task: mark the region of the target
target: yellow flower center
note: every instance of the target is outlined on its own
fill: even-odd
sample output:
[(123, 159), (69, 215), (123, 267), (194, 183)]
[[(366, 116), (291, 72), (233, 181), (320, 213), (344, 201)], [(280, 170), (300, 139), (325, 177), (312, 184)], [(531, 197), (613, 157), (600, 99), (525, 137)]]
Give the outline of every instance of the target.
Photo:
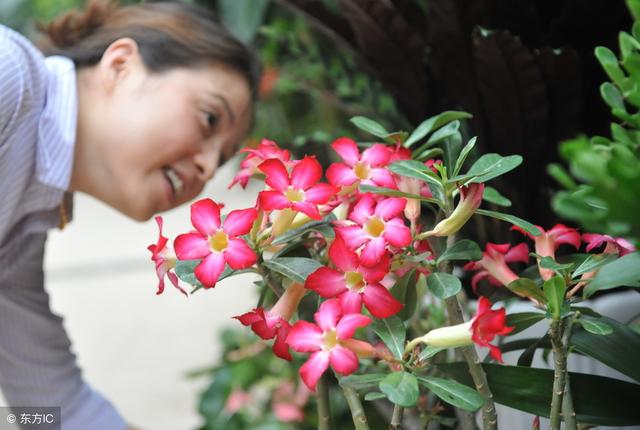
[(370, 170), (368, 165), (361, 162), (359, 162), (354, 166), (354, 170), (353, 168), (355, 174), (359, 179), (363, 180), (368, 178), (370, 173)]
[(220, 252), (226, 249), (228, 245), (229, 240), (227, 234), (222, 230), (217, 230), (214, 235), (210, 236), (209, 240), (210, 248), (216, 252)]
[(370, 235), (374, 237), (379, 237), (383, 233), (385, 225), (383, 221), (378, 217), (372, 217), (365, 225), (365, 231)]
[(295, 189), (294, 188), (290, 186), (285, 193), (285, 197), (291, 202), (299, 202), (304, 200), (304, 191)]
[(362, 274), (358, 272), (345, 272), (345, 280), (349, 289), (354, 290), (359, 290), (364, 287), (365, 283), (364, 284), (364, 279)]
[(323, 339), (324, 343), (323, 347), (325, 350), (329, 350), (336, 346), (338, 343), (337, 334), (335, 329), (329, 331), (324, 333), (324, 337)]

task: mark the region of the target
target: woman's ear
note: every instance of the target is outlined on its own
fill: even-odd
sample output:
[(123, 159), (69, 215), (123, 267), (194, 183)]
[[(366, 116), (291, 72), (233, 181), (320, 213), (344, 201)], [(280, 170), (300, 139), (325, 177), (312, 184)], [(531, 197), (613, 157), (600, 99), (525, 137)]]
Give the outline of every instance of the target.
[(145, 70), (136, 41), (130, 38), (120, 38), (110, 44), (104, 52), (97, 68), (100, 80), (107, 92), (111, 92), (125, 79), (137, 76)]

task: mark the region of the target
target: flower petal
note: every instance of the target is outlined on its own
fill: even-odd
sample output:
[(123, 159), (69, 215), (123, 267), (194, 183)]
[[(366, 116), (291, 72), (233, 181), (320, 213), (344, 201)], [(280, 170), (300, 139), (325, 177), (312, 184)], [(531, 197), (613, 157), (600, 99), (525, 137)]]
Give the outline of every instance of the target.
[(167, 272), (167, 276), (176, 289), (177, 289), (183, 294), (187, 297), (188, 297), (188, 293), (181, 287), (180, 287), (178, 278), (176, 274), (171, 272)]
[(302, 365), (299, 372), (304, 383), (310, 390), (315, 392), (317, 383), (320, 378), (329, 366), (329, 352), (325, 351), (317, 351), (312, 354), (304, 365)]
[(357, 225), (351, 226), (335, 226), (336, 235), (340, 235), (344, 240), (348, 248), (354, 250), (358, 248), (368, 241), (369, 239), (361, 227)]
[(344, 314), (355, 313), (359, 314), (362, 309), (362, 295), (358, 292), (352, 290), (346, 289), (339, 297)]
[(338, 374), (347, 375), (352, 373), (360, 367), (357, 355), (352, 351), (337, 344), (335, 347), (331, 349), (329, 353), (331, 366)]
[(223, 229), (229, 237), (233, 237), (246, 234), (250, 231), (257, 216), (257, 211), (253, 208), (247, 208), (249, 209), (235, 210), (230, 212), (227, 216), (223, 224)]
[(174, 247), (178, 260), (184, 260), (199, 259), (204, 257), (211, 253), (209, 243), (205, 237), (198, 233), (185, 233), (187, 234), (182, 234), (176, 237), (174, 241)]
[(318, 293), (321, 297), (328, 298), (336, 297), (347, 289), (345, 280), (343, 274), (327, 267), (321, 267), (308, 276), (305, 282), (305, 287)]
[(391, 172), (385, 168), (375, 168), (371, 169), (369, 177), (371, 182), (378, 186), (395, 189), (398, 187), (396, 182)]
[(358, 266), (358, 256), (354, 251), (348, 248), (342, 236), (338, 234), (328, 250), (329, 258), (334, 265), (343, 272), (355, 271)]
[(390, 162), (391, 154), (390, 148), (383, 144), (375, 144), (370, 147), (364, 150), (360, 159), (360, 161), (368, 164), (373, 167), (386, 166)]
[(210, 288), (214, 287), (225, 266), (225, 259), (223, 255), (217, 252), (213, 252), (206, 256), (199, 265), (195, 267), (194, 272), (197, 279), (202, 283), (205, 288)]
[(517, 262), (528, 263), (529, 259), (529, 248), (527, 244), (523, 242), (517, 245), (512, 248), (506, 253), (504, 257), (504, 261), (509, 263), (513, 262)]
[(224, 258), (231, 268), (235, 270), (247, 268), (252, 266), (257, 262), (257, 257), (253, 250), (249, 247), (243, 239), (235, 238), (237, 239), (230, 239), (224, 253)]
[(352, 168), (342, 163), (332, 163), (328, 168), (326, 172), (326, 176), (330, 184), (337, 186), (346, 186), (351, 185), (358, 181), (359, 179), (354, 172)]
[(363, 194), (354, 207), (349, 215), (349, 219), (363, 226), (373, 215), (374, 211), (375, 199), (373, 195), (369, 193), (365, 193), (367, 194)]
[(325, 204), (328, 200), (339, 192), (339, 189), (329, 184), (323, 183), (318, 183), (305, 191), (305, 201), (311, 202), (317, 204)]
[(285, 166), (282, 161), (276, 158), (272, 158), (261, 163), (258, 167), (266, 176), (265, 183), (275, 190), (283, 192), (286, 191), (290, 184), (290, 178)]
[(375, 209), (375, 215), (380, 216), (384, 221), (394, 218), (398, 217), (404, 210), (407, 202), (405, 198), (395, 197), (386, 198), (378, 203)]
[(395, 247), (402, 248), (406, 247), (412, 243), (412, 237), (410, 229), (404, 223), (401, 218), (394, 218), (386, 221), (383, 235), (386, 241)]
[(314, 203), (305, 201), (301, 202), (295, 202), (291, 204), (291, 208), (296, 211), (301, 212), (313, 219), (318, 220), (322, 218), (319, 212), (317, 205)]
[(285, 321), (281, 321), (276, 333), (276, 338), (272, 349), (275, 355), (287, 361), (291, 361), (292, 359), (288, 344), (285, 342), (290, 331), (291, 326)]
[(363, 265), (367, 266), (371, 266), (375, 265), (379, 263), (383, 257), (386, 251), (386, 242), (385, 237), (381, 236), (372, 239), (367, 242), (361, 252), (360, 260)]
[(265, 191), (261, 191), (258, 198), (260, 207), (266, 210), (279, 210), (287, 208), (291, 206), (291, 204), (287, 198), (280, 191), (274, 190), (269, 190)]
[(368, 325), (373, 321), (368, 317), (359, 313), (351, 313), (349, 314), (345, 314), (338, 322), (336, 328), (337, 338), (341, 340), (347, 339), (353, 337), (357, 329), (364, 327)]
[(360, 154), (356, 143), (353, 139), (346, 137), (340, 137), (334, 141), (331, 145), (332, 147), (345, 162), (349, 166), (353, 167), (360, 159)]
[(314, 324), (303, 320), (298, 320), (291, 328), (286, 339), (286, 343), (294, 350), (300, 352), (312, 352), (321, 349), (323, 345), (323, 334), (320, 328)]
[(370, 284), (365, 287), (363, 294), (363, 299), (365, 306), (374, 317), (379, 318), (387, 318), (399, 312), (403, 308), (403, 304), (393, 297), (393, 296), (386, 288), (379, 284)]
[(196, 202), (191, 205), (191, 222), (198, 232), (205, 236), (211, 236), (220, 226), (220, 210), (219, 205), (209, 198), (205, 198)]
[(321, 304), (318, 311), (314, 313), (314, 318), (317, 324), (324, 333), (335, 328), (342, 313), (342, 308), (338, 299), (330, 299)]
[(322, 176), (322, 168), (319, 162), (312, 156), (305, 156), (301, 161), (296, 164), (291, 173), (291, 185), (295, 188), (301, 190), (307, 190), (318, 182)]

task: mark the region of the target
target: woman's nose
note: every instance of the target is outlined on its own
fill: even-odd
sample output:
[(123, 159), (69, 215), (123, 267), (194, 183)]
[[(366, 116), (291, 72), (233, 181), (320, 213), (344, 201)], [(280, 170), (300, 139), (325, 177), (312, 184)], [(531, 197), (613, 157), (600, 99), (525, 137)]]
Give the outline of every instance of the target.
[(213, 176), (216, 168), (218, 164), (219, 156), (219, 151), (201, 151), (194, 155), (194, 162), (196, 166), (198, 174), (198, 178), (203, 182), (210, 180)]

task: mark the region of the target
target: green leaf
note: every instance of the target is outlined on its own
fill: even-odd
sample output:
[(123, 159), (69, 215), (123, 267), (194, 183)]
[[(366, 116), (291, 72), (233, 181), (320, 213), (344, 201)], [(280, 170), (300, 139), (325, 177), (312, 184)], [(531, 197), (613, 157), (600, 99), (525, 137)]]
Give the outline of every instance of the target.
[(475, 213), (508, 222), (512, 224), (521, 228), (530, 234), (534, 236), (538, 236), (541, 234), (539, 229), (534, 225), (524, 220), (513, 215), (492, 211), (480, 209), (476, 209)]
[(276, 245), (289, 243), (299, 238), (306, 233), (310, 231), (320, 231), (323, 227), (330, 226), (332, 221), (336, 220), (335, 215), (329, 213), (323, 220), (315, 221), (311, 221), (297, 228), (287, 231), (273, 240), (272, 244)]
[[(640, 396), (640, 385), (595, 375), (569, 372), (573, 398), (577, 421), (591, 424), (607, 426), (630, 426), (640, 424), (640, 410), (637, 406), (637, 400)], [(553, 387), (553, 370), (483, 363), (482, 366), (486, 373), (494, 399), (498, 403), (539, 416), (548, 417)], [(463, 384), (473, 387), (473, 382), (467, 368), (466, 363), (443, 363), (436, 366)], [(597, 336), (604, 339), (610, 336)]]
[(600, 90), (601, 96), (606, 103), (612, 108), (617, 108), (622, 110), (626, 109), (623, 96), (616, 86), (608, 82), (601, 84)]
[(370, 392), (365, 394), (364, 399), (366, 401), (371, 401), (383, 399), (385, 399), (388, 397), (384, 394), (379, 392)]
[(446, 111), (427, 119), (420, 124), (411, 134), (408, 139), (404, 142), (403, 146), (407, 148), (419, 141), (429, 134), (446, 124), (452, 121), (461, 119), (472, 118), (471, 114), (465, 112), (453, 111)]
[(470, 182), (481, 183), (486, 182), (494, 178), (502, 175), (514, 169), (522, 163), (523, 159), (520, 155), (512, 155), (504, 157), (495, 153), (489, 153), (481, 156), (472, 166), (466, 174), (452, 177), (448, 182), (450, 183), (459, 182)]
[(394, 163), (388, 166), (389, 170), (399, 175), (415, 178), (437, 186), (442, 187), (442, 185), (438, 177), (427, 167), (421, 162), (414, 160), (403, 160)]
[(404, 351), (404, 347), (406, 336), (406, 329), (401, 319), (397, 316), (393, 316), (385, 319), (375, 319), (372, 325), (372, 327), (375, 332), (382, 340), (389, 349), (396, 359), (402, 359)]
[[(194, 269), (202, 260), (176, 260), (175, 272), (179, 279), (195, 287), (191, 292), (192, 293), (204, 287), (195, 276)], [(219, 282), (230, 276), (254, 272), (250, 269), (234, 270), (227, 266), (220, 275), (217, 282)]]
[(482, 199), (496, 205), (504, 207), (510, 207), (512, 204), (510, 200), (504, 196), (497, 190), (494, 188), (489, 186), (485, 186)]
[(317, 260), (299, 257), (278, 257), (262, 262), (267, 268), (280, 274), (292, 280), (303, 284), (308, 276), (322, 266)]
[(408, 193), (393, 189), (389, 188), (373, 186), (371, 185), (361, 184), (359, 187), (361, 193), (365, 193), (368, 192), (381, 195), (393, 197), (400, 197), (414, 199), (424, 201), (435, 204), (442, 207), (442, 202), (438, 200), (431, 198), (427, 198), (420, 195)]
[(438, 272), (433, 272), (427, 278), (427, 285), (430, 291), (438, 298), (443, 299), (453, 296), (459, 292), (462, 286), (460, 280), (455, 276), (448, 273)]
[(516, 294), (524, 297), (528, 297), (533, 298), (542, 303), (546, 303), (547, 299), (541, 290), (538, 286), (533, 280), (526, 278), (520, 278), (507, 285), (507, 288), (512, 291)]
[(553, 276), (553, 277), (545, 281), (543, 285), (543, 289), (545, 296), (547, 299), (547, 307), (551, 315), (556, 319), (560, 319), (564, 305), (564, 300), (566, 289), (566, 285), (562, 277), (558, 276)]
[(416, 150), (412, 155), (412, 159), (420, 161), (424, 161), (438, 156), (443, 154), (443, 150), (438, 147), (434, 147), (436, 148), (431, 148), (427, 149), (420, 153), (419, 154)]
[(559, 263), (552, 258), (548, 256), (540, 257), (539, 263), (540, 267), (554, 270), (554, 271), (563, 273), (570, 269), (575, 265), (572, 263)]
[(474, 137), (470, 139), (468, 143), (463, 147), (457, 160), (454, 169), (452, 176), (457, 176), (464, 164), (469, 154), (474, 147), (478, 138), (474, 136)]
[(429, 346), (427, 345), (420, 353), (418, 360), (420, 361), (424, 361), (432, 357), (438, 353), (442, 351), (448, 349), (445, 347), (437, 347)]
[(233, 34), (246, 44), (250, 44), (254, 38), (259, 27), (264, 22), (264, 16), (269, 4), (269, 0), (221, 0), (217, 2), (217, 9), (222, 21), (226, 27), (230, 29)]
[(514, 327), (514, 330), (508, 334), (508, 336), (516, 334), (526, 329), (540, 321), (546, 317), (543, 313), (535, 312), (522, 312), (518, 313), (508, 314), (505, 325)]
[(379, 388), (387, 397), (393, 403), (403, 407), (411, 407), (415, 406), (419, 396), (418, 382), (415, 376), (406, 372), (395, 372), (388, 375), (379, 383)]
[(580, 324), (584, 329), (590, 333), (597, 335), (608, 335), (613, 333), (613, 328), (607, 324), (603, 322), (596, 320), (592, 320), (580, 318), (581, 319), (576, 320), (576, 323)]
[(404, 274), (396, 283), (390, 291), (393, 296), (405, 306), (395, 315), (404, 321), (412, 317), (416, 309), (417, 295), (415, 278), (415, 269), (413, 269)]
[(609, 289), (621, 286), (640, 287), (640, 253), (634, 252), (617, 259), (605, 265), (599, 270), (597, 274), (586, 287), (584, 291), (585, 298), (589, 297), (597, 291)]
[(433, 377), (423, 377), (419, 376), (418, 381), (425, 386), (441, 399), (446, 402), (452, 405), (468, 411), (477, 411), (484, 403), (484, 398), (476, 391), (456, 381)]
[[(541, 346), (545, 337), (543, 336), (535, 342), (528, 346), (522, 353), (519, 357), (517, 363), (518, 366), (524, 366), (531, 367), (533, 359), (535, 355), (536, 350)], [(547, 336), (549, 335), (544, 335)]]
[(573, 273), (573, 278), (579, 277), (581, 275), (595, 270), (606, 264), (607, 264), (617, 259), (617, 256), (613, 254), (591, 254), (579, 265)]
[(362, 130), (371, 134), (375, 136), (383, 139), (389, 135), (389, 133), (382, 125), (375, 121), (371, 119), (361, 116), (356, 116), (349, 119), (354, 125)]
[(603, 336), (590, 333), (582, 329), (578, 329), (574, 330), (570, 339), (570, 344), (579, 352), (591, 357), (620, 372), (640, 382), (640, 348), (640, 335), (630, 328), (619, 322), (609, 318), (604, 317), (598, 318), (593, 318), (582, 315), (580, 319), (603, 322), (612, 328), (613, 332), (609, 335)]
[(378, 386), (379, 382), (383, 380), (386, 376), (386, 374), (378, 373), (369, 373), (367, 374), (353, 374), (343, 377), (339, 378), (339, 384), (342, 386), (346, 386), (358, 391), (366, 390)]
[(477, 243), (472, 240), (464, 239), (457, 242), (443, 252), (437, 260), (437, 264), (446, 260), (480, 260), (482, 257), (482, 251)]

